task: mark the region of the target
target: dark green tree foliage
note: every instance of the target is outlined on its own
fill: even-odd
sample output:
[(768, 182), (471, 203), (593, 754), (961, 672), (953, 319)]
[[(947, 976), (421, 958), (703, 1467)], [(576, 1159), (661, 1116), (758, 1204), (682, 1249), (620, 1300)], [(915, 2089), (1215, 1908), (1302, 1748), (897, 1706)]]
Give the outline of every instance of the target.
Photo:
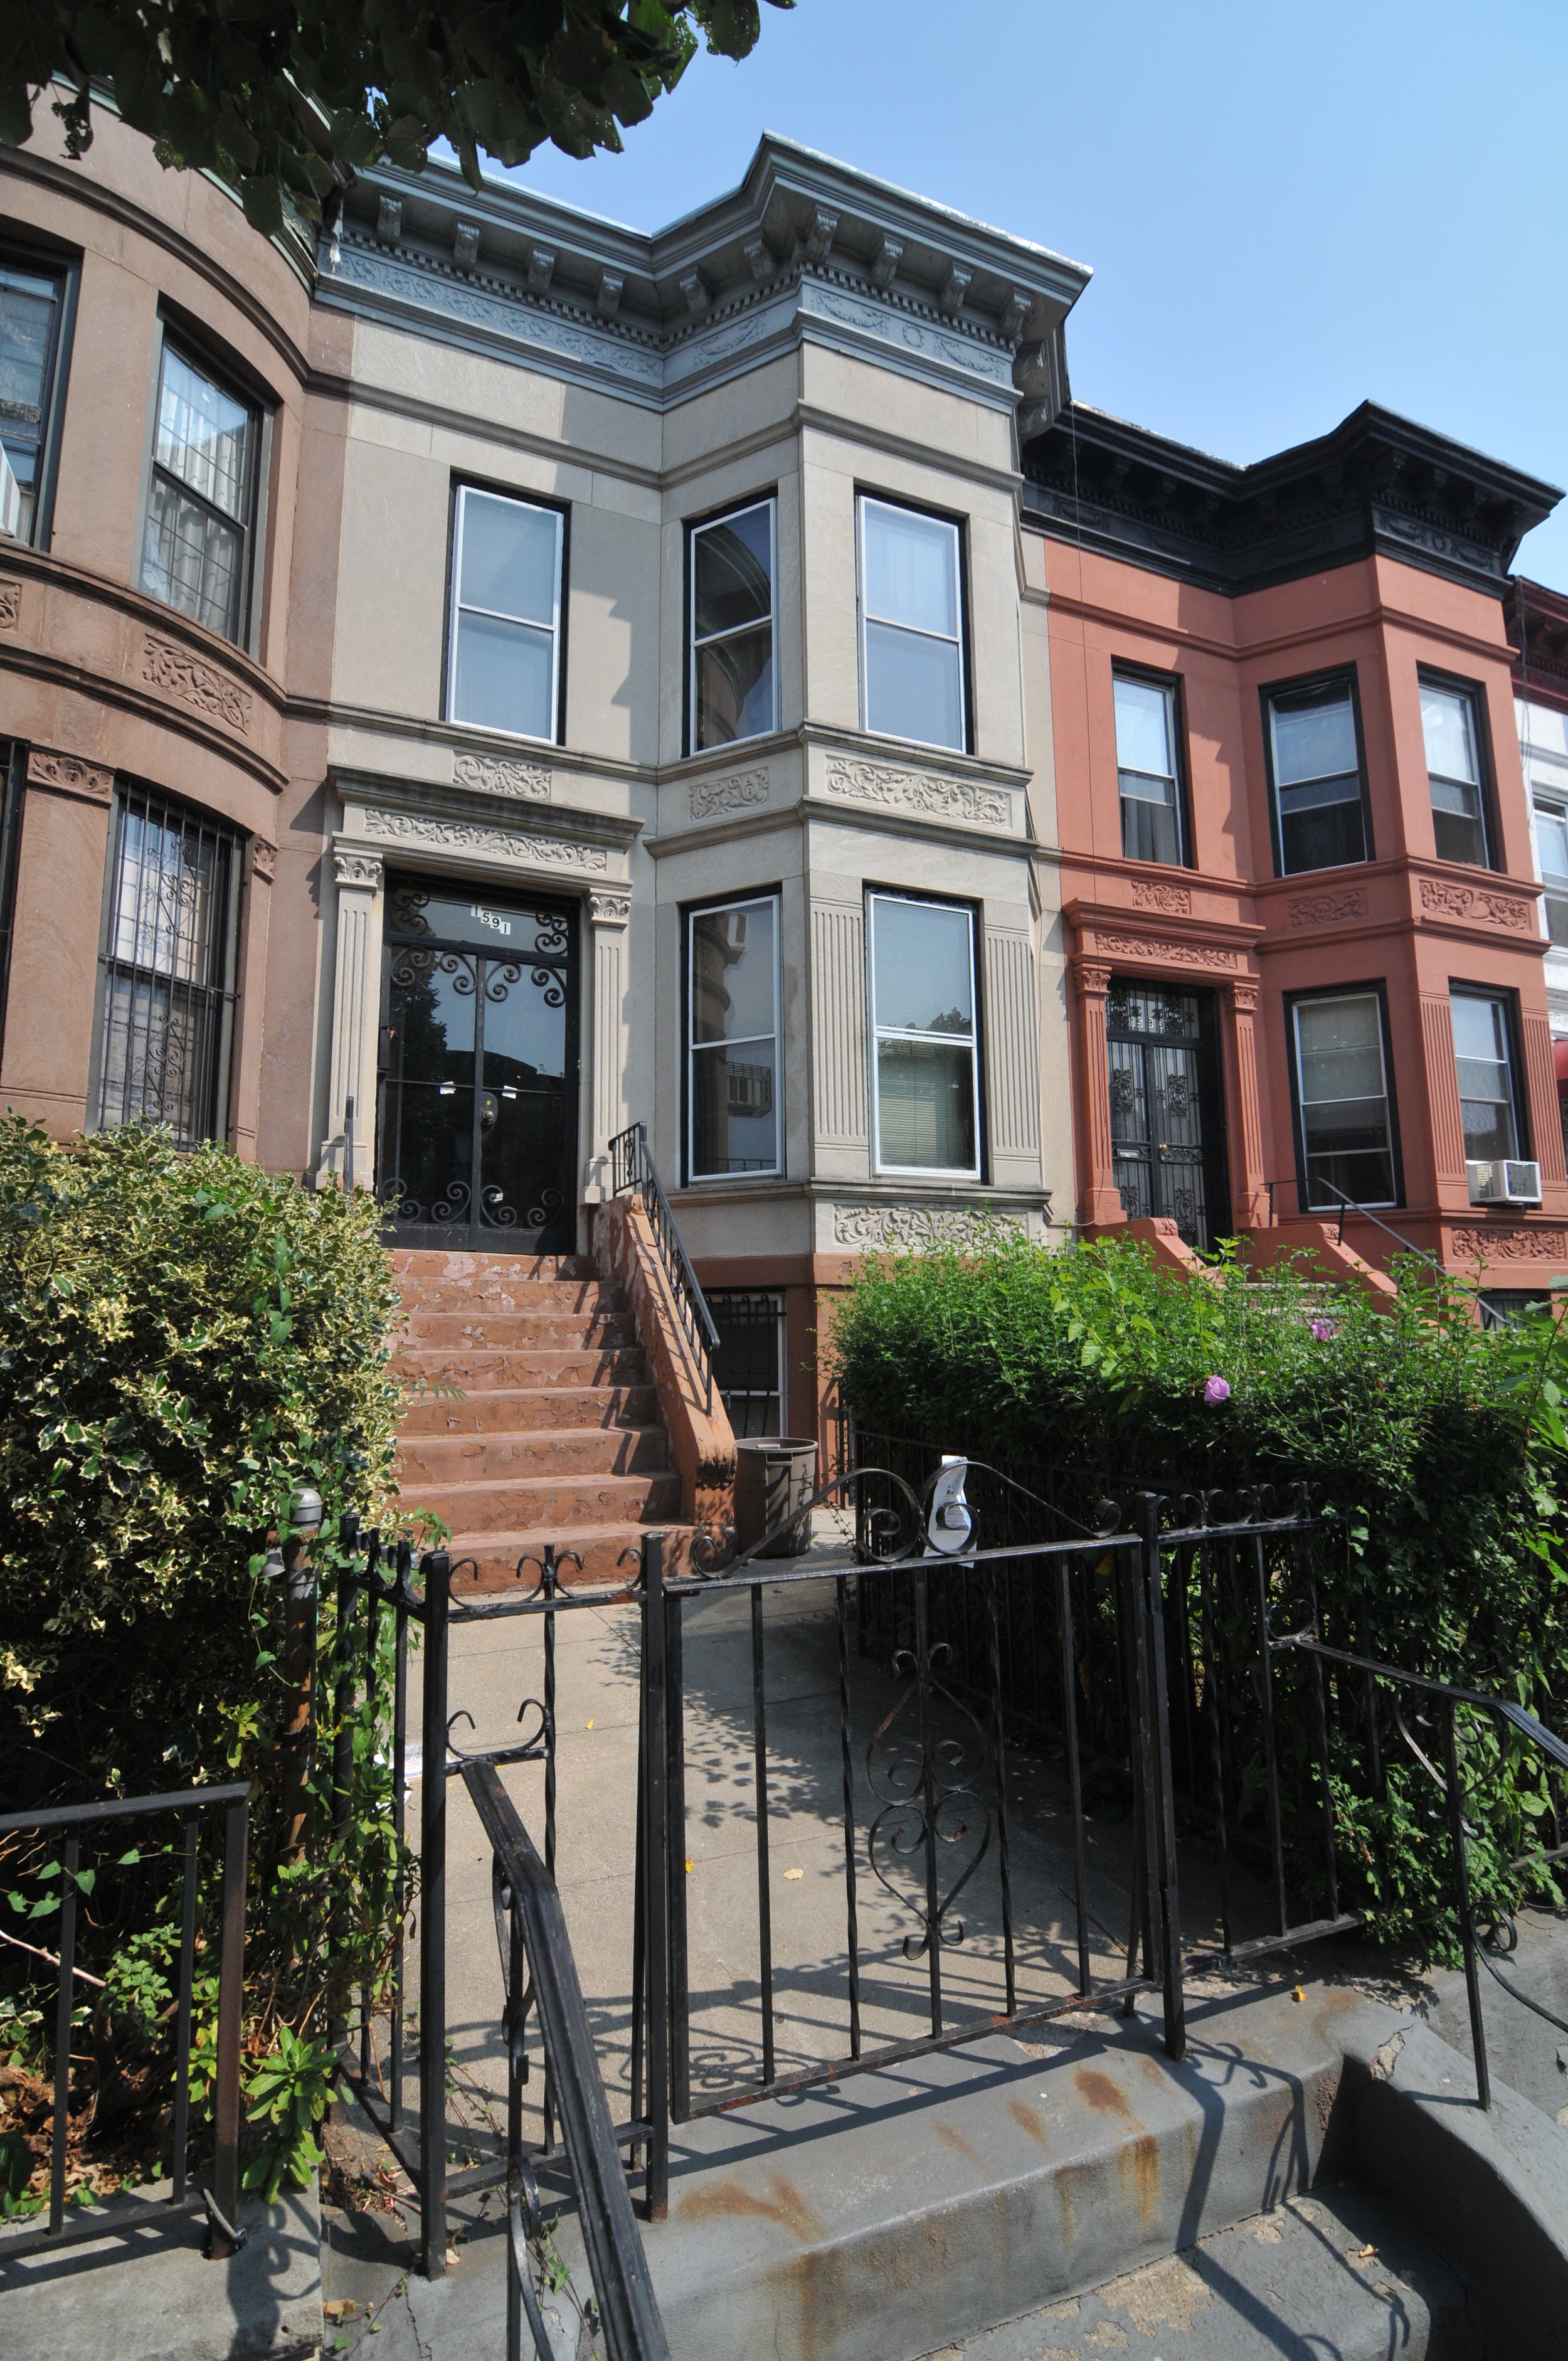
[[(9, 1809), (254, 1779), (247, 1940), (247, 2039), (254, 2053), (277, 2052), (283, 2026), (307, 2037), (302, 2074), (320, 2076), (311, 2040), (330, 1990), (389, 1958), (394, 1861), (382, 1711), (356, 1708), (352, 1810), (347, 1833), (330, 1834), (332, 1582), (323, 1580), (314, 1839), (306, 1863), (280, 1870), (278, 1736), (284, 1719), (282, 1584), (265, 1574), (263, 1556), (299, 1486), (314, 1485), (326, 1509), (317, 1562), (330, 1578), (338, 1519), (350, 1507), (375, 1523), (389, 1493), (401, 1395), (387, 1359), (396, 1300), (371, 1203), (270, 1176), (215, 1146), (181, 1155), (165, 1130), (120, 1130), (61, 1149), (18, 1118), (0, 1123), (0, 1793)], [(143, 1858), (118, 1878), (101, 1861), (79, 1934), (79, 1958), (108, 1982), (93, 2023), (100, 2051), (143, 2048), (167, 2022), (179, 1922), (170, 1825), (135, 1828)], [(14, 1848), (0, 1867), (0, 1926), (48, 1949), (51, 1896), (43, 1852)], [(49, 1977), (11, 1943), (0, 1951), (0, 2050), (37, 2004)], [(203, 1862), (203, 1944), (216, 1904), (215, 1858)], [(280, 2153), (302, 2154), (293, 2120)]]
[[(1424, 1283), (1414, 1268), (1391, 1308), (1288, 1269), (1256, 1279), (1230, 1261), (1206, 1284), (1157, 1270), (1140, 1246), (1108, 1243), (1047, 1254), (1001, 1235), (988, 1251), (869, 1260), (837, 1318), (834, 1349), (845, 1400), (861, 1426), (1036, 1474), (1063, 1508), (1089, 1517), (1098, 1496), (1310, 1481), (1327, 1527), (1317, 1558), (1326, 1633), (1339, 1645), (1516, 1699), (1559, 1730), (1568, 1721), (1568, 1606), (1560, 1545), (1568, 1346), (1550, 1316), (1494, 1335), (1477, 1330), (1471, 1297)], [(1452, 1934), (1441, 1795), (1396, 1738), (1388, 1749), (1386, 1799), (1376, 1803), (1358, 1702), (1349, 1691), (1334, 1737), (1341, 1843), (1369, 1881), (1359, 1894), (1381, 1933), (1447, 1954)], [(1482, 1722), (1464, 1723), (1472, 1816), (1482, 1826), (1470, 1863), (1482, 1907), (1518, 1898), (1524, 1887), (1507, 1864), (1551, 1828), (1541, 1765), (1527, 1748), (1498, 1748)], [(1299, 1868), (1312, 1887), (1316, 1795), (1302, 1792)], [(1247, 1792), (1261, 1809), (1261, 1757), (1253, 1753)], [(1224, 1380), (1228, 1398), (1207, 1399), (1210, 1378)]]
[(349, 172), (384, 160), (417, 172), (438, 138), (452, 146), (472, 187), (480, 187), (480, 152), (510, 168), (549, 141), (576, 158), (621, 147), (620, 127), (641, 123), (679, 79), (702, 36), (712, 53), (741, 60), (760, 38), (759, 0), (8, 0), (0, 29), (0, 142), (26, 142), (39, 95), (55, 77), (71, 86), (53, 100), (73, 157), (91, 145), (91, 86), (109, 84), (122, 116), (153, 139), (166, 166), (210, 170), (238, 189), (252, 225), (269, 234), (281, 226), (285, 199), (313, 221)]

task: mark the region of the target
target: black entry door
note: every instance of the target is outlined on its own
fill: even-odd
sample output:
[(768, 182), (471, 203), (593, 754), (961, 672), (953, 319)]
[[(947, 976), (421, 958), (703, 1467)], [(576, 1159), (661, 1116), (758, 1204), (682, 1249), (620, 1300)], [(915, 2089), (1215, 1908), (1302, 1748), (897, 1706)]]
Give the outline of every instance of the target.
[(1127, 1218), (1163, 1216), (1174, 1220), (1183, 1241), (1197, 1252), (1208, 1252), (1229, 1227), (1229, 1209), (1213, 996), (1113, 979), (1106, 1005), (1113, 1170)]
[(578, 1075), (576, 927), (571, 906), (472, 895), (453, 884), (389, 879), (384, 942), (377, 1187), (391, 1232), (409, 1244), (453, 1245), (478, 1251), (572, 1252), (576, 1245), (576, 1115)]

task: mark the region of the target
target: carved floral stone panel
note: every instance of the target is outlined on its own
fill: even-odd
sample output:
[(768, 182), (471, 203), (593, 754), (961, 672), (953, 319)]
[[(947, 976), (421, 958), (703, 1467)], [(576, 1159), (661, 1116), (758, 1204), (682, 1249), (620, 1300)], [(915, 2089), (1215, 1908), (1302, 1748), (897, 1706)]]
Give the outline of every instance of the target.
[(22, 588), (21, 581), (14, 578), (0, 578), (0, 631), (13, 631), (18, 629), (19, 625)]
[(1450, 1235), (1451, 1254), (1461, 1261), (1568, 1261), (1568, 1231), (1559, 1227), (1498, 1227), (1455, 1228)]
[(1516, 932), (1530, 932), (1535, 925), (1535, 904), (1505, 893), (1423, 877), (1419, 884), (1422, 908), (1436, 915), (1464, 920), (1485, 919)]
[(833, 1206), (833, 1235), (839, 1244), (867, 1252), (894, 1247), (909, 1252), (975, 1244), (993, 1234), (997, 1226), (1018, 1233), (1026, 1225), (1017, 1218), (976, 1209), (890, 1204)]
[(604, 874), (609, 866), (607, 848), (564, 839), (531, 836), (473, 823), (370, 807), (364, 810), (363, 825), (368, 836), (413, 846), (468, 852), (520, 866), (568, 869)]
[(1358, 886), (1335, 893), (1323, 893), (1292, 899), (1288, 906), (1289, 923), (1293, 929), (1339, 922), (1364, 917), (1366, 911), (1365, 890)]
[(689, 791), (689, 809), (694, 821), (767, 803), (771, 782), (768, 767), (760, 766), (750, 771), (692, 782)]
[(474, 753), (458, 754), (454, 764), (454, 784), (460, 787), (507, 797), (548, 801), (552, 791), (552, 773), (545, 765)]
[(270, 885), (275, 880), (277, 846), (258, 837), (252, 840), (250, 858), (251, 875), (258, 881)]
[(114, 776), (112, 769), (57, 750), (36, 747), (29, 752), (27, 767), (27, 785), (43, 787), (107, 805), (112, 798)]
[(630, 892), (601, 890), (591, 893), (588, 898), (591, 923), (596, 926), (621, 927), (629, 924), (631, 913), (631, 897)]
[(896, 768), (854, 758), (834, 757), (828, 762), (824, 783), (828, 795), (937, 819), (948, 819), (1000, 829), (1011, 829), (1013, 817), (1012, 799), (1008, 792), (910, 769)]
[(1108, 933), (1097, 930), (1095, 945), (1101, 953), (1113, 957), (1129, 957), (1229, 972), (1234, 969), (1237, 956), (1233, 949), (1199, 943)]
[(192, 708), (246, 735), (250, 732), (253, 701), (250, 693), (188, 649), (149, 631), (145, 635), (141, 675), (148, 684)]
[(339, 887), (349, 887), (378, 891), (382, 882), (382, 862), (379, 855), (338, 850), (334, 854), (335, 882)]
[(1132, 886), (1133, 906), (1137, 908), (1162, 911), (1171, 915), (1190, 916), (1192, 905), (1190, 890), (1187, 887), (1151, 881), (1136, 880)]

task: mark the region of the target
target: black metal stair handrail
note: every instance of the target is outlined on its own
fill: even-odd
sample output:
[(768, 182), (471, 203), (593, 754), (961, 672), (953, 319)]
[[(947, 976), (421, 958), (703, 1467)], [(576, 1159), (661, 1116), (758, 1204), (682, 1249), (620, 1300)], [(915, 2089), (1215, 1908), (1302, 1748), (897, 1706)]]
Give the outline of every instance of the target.
[(713, 1360), (719, 1344), (717, 1327), (690, 1263), (647, 1143), (646, 1126), (639, 1120), (609, 1141), (613, 1194), (640, 1193), (649, 1214), (663, 1268), (671, 1288), (690, 1358), (703, 1389), (705, 1409), (711, 1413), (714, 1391)]
[(521, 2354), (521, 2315), (525, 2309), (540, 2361), (552, 2361), (553, 2353), (532, 2282), (526, 2242), (539, 2221), (538, 2191), (522, 2148), (517, 2087), (523, 2074), (522, 2025), (530, 2004), (536, 2008), (609, 2361), (668, 2361), (668, 2345), (633, 2210), (555, 1881), (541, 1860), (492, 1761), (465, 1763), (462, 1778), (492, 1848), (502, 1970), (506, 1983), (509, 2070), (508, 2199), (510, 2236), (508, 2307), (508, 2361)]

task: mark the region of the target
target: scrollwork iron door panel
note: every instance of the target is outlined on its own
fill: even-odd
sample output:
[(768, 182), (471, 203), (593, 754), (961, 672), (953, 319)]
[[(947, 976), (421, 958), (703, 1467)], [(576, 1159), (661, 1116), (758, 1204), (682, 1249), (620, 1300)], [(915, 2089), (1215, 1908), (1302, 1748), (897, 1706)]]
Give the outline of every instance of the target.
[(1223, 1099), (1219, 1081), (1212, 995), (1114, 980), (1107, 1002), (1108, 1060), (1113, 1172), (1128, 1220), (1157, 1216), (1174, 1220), (1183, 1241), (1200, 1252), (1207, 1252), (1225, 1222)]
[(575, 1244), (574, 1163), (577, 1070), (576, 944), (573, 914), (565, 907), (471, 901), (456, 891), (394, 881), (389, 890), (386, 926), (378, 1187), (394, 1235), (481, 1250), (570, 1251)]

